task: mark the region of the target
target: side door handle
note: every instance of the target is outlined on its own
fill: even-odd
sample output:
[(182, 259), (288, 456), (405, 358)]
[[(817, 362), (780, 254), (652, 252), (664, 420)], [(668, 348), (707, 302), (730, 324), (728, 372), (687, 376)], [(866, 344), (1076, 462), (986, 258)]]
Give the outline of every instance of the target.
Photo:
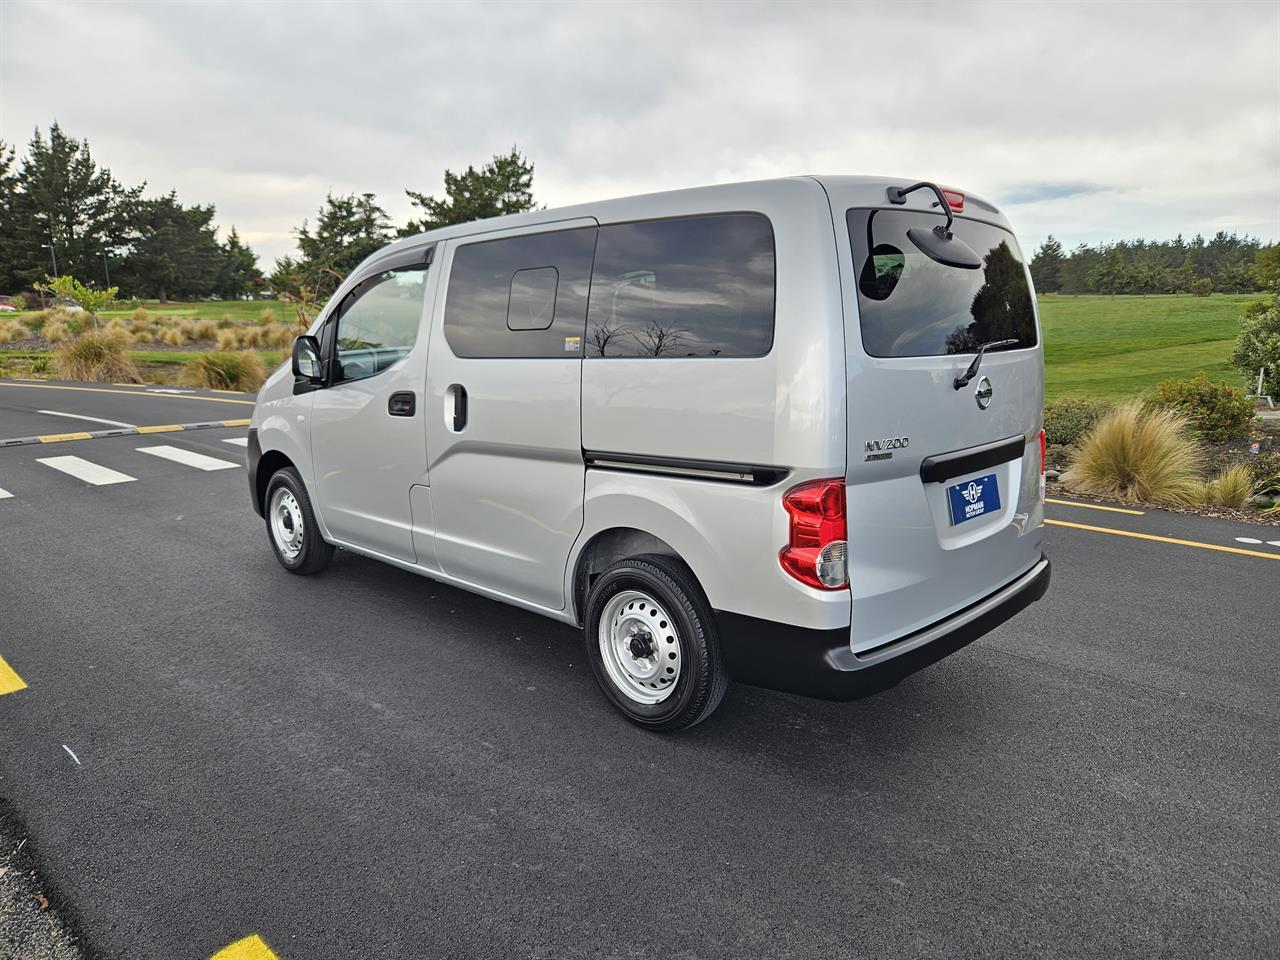
[(391, 394), (388, 400), (388, 412), (391, 416), (406, 417), (411, 417), (415, 414), (416, 404), (415, 393), (408, 391), (402, 391)]
[(452, 419), (451, 428), (454, 433), (460, 432), (466, 427), (468, 416), (467, 390), (461, 384), (452, 384), (448, 391), (452, 399)]

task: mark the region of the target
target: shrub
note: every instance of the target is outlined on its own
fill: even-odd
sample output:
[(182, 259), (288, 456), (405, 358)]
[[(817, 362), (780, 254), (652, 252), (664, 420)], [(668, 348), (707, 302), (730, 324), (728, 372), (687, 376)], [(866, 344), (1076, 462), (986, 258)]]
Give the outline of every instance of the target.
[(55, 344), (65, 342), (73, 337), (73, 332), (63, 321), (56, 319), (50, 319), (44, 325), (42, 331), (43, 337), (49, 342)]
[(121, 339), (126, 343), (132, 342), (135, 338), (133, 333), (121, 318), (113, 318), (104, 328), (105, 332), (109, 333)]
[(1213, 284), (1211, 278), (1198, 277), (1189, 284), (1189, 290), (1193, 296), (1200, 297), (1208, 297), (1211, 293), (1213, 289)]
[(1082, 439), (1069, 469), (1061, 478), (1066, 485), (1082, 492), (1129, 501), (1184, 503), (1194, 502), (1202, 489), (1198, 476), (1202, 460), (1199, 448), (1189, 435), (1187, 419), (1168, 409), (1145, 409), (1138, 402), (1129, 402), (1118, 407), (1100, 420)]
[(139, 371), (127, 352), (127, 340), (115, 332), (104, 330), (87, 332), (59, 346), (54, 352), (53, 367), (61, 378), (69, 380), (142, 383)]
[(25, 296), (18, 294), (20, 295), (15, 295), (11, 298), (14, 306), (18, 311), (25, 311), (27, 307), (27, 300)]
[(170, 345), (177, 346), (183, 345), (187, 339), (186, 332), (180, 327), (171, 327), (164, 330), (160, 335), (160, 340), (165, 343)]
[(1044, 423), (1046, 434), (1046, 444), (1051, 445), (1071, 446), (1077, 444), (1081, 437), (1090, 430), (1097, 421), (1112, 409), (1111, 404), (1101, 401), (1073, 398), (1046, 403), (1044, 411)]
[(1263, 306), (1259, 309), (1256, 304), (1251, 304), (1241, 322), (1241, 331), (1237, 338), (1230, 362), (1241, 374), (1251, 390), (1255, 387), (1259, 370), (1266, 367), (1263, 392), (1272, 396), (1280, 396), (1280, 294), (1276, 294), (1270, 301), (1259, 301)]
[(254, 391), (260, 387), (266, 376), (266, 369), (261, 358), (251, 352), (211, 352), (195, 358), (183, 367), (181, 379), (185, 385), (215, 389)]
[(1251, 479), (1258, 493), (1272, 495), (1280, 495), (1280, 453), (1266, 453), (1251, 457), (1248, 466)]
[(276, 314), (274, 310), (270, 308), (264, 308), (259, 315), (258, 322), (263, 325), (267, 325), (273, 322), (276, 318)]
[(152, 314), (143, 307), (139, 307), (132, 311), (130, 318), (132, 324), (137, 325), (150, 325), (152, 321)]
[(31, 330), (22, 323), (12, 319), (0, 319), (0, 342), (12, 342), (30, 339), (32, 335)]
[(1206, 501), (1220, 506), (1240, 508), (1245, 506), (1254, 490), (1254, 483), (1248, 465), (1238, 464), (1225, 469), (1205, 485)]
[(50, 365), (50, 361), (48, 357), (36, 357), (30, 361), (29, 368), (29, 372), (33, 374), (44, 374), (48, 372)]
[(235, 351), (240, 345), (240, 338), (238, 332), (234, 329), (226, 329), (217, 331), (216, 340), (217, 351)]
[(1185, 380), (1171, 379), (1159, 382), (1153, 395), (1144, 402), (1149, 407), (1167, 407), (1186, 417), (1197, 432), (1211, 442), (1221, 442), (1246, 436), (1254, 416), (1253, 405), (1243, 392), (1227, 384), (1213, 384), (1202, 371), (1197, 377)]

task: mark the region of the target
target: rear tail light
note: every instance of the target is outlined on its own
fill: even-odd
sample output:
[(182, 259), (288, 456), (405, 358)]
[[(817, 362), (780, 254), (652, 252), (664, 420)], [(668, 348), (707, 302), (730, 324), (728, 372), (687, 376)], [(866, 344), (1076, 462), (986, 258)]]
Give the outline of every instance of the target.
[(953, 189), (942, 187), (941, 190), (944, 197), (946, 198), (948, 205), (952, 211), (958, 213), (963, 212), (964, 208), (965, 198), (964, 193)]
[(784, 570), (794, 578), (812, 587), (827, 590), (845, 589), (848, 585), (847, 560), (847, 536), (845, 486), (842, 478), (809, 482), (793, 488), (783, 495), (783, 506), (789, 517), (789, 543), (780, 551), (779, 560)]

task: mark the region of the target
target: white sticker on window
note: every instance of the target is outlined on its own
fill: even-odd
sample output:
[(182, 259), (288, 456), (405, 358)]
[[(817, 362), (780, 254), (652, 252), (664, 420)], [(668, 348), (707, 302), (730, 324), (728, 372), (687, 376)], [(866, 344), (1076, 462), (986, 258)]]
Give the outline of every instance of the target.
[(581, 337), (575, 336), (564, 338), (564, 348), (565, 352), (580, 352), (581, 348)]

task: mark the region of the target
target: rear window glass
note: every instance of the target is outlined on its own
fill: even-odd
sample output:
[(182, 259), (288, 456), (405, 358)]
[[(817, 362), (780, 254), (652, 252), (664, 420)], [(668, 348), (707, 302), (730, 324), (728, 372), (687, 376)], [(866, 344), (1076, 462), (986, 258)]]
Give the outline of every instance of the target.
[(607, 225), (600, 229), (592, 278), (587, 329), (587, 355), (591, 357), (759, 357), (768, 353), (774, 340), (775, 254), (772, 226), (761, 214), (733, 213)]
[(975, 352), (984, 343), (1009, 339), (1019, 341), (1016, 349), (1036, 346), (1037, 340), (1034, 306), (1021, 252), (1013, 235), (1006, 230), (977, 221), (955, 218), (951, 230), (983, 260), (980, 269), (964, 269), (944, 265), (927, 257), (906, 235), (910, 228), (930, 229), (943, 221), (943, 216), (919, 211), (849, 209), (846, 216), (854, 259), (863, 345), (867, 354), (879, 357), (932, 356)]

